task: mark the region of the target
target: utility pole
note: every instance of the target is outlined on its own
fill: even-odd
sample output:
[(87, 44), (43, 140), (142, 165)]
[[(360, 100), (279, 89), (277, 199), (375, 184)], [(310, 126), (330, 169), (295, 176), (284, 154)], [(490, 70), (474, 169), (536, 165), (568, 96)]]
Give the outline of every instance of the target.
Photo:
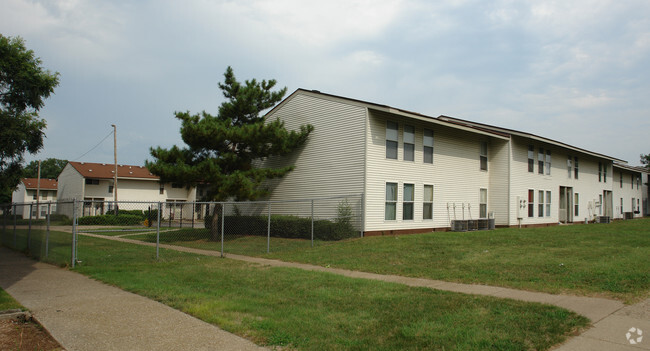
[(38, 160), (38, 168), (37, 177), (36, 202), (36, 218), (38, 221), (39, 217), (39, 208), (40, 190), (40, 181), (41, 175), (40, 177), (41, 171), (41, 160)]
[(117, 193), (118, 183), (118, 166), (117, 162), (116, 141), (116, 125), (112, 123), (111, 127), (112, 126), (114, 130), (114, 168), (115, 166), (114, 175), (114, 186), (113, 193), (114, 191), (115, 211), (115, 215), (118, 215), (118, 207), (117, 203), (118, 199)]

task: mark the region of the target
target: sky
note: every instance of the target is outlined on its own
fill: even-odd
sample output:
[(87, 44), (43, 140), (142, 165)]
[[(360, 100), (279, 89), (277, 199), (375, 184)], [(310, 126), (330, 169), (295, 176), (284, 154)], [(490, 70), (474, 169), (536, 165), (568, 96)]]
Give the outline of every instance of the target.
[(474, 0), (420, 1), (291, 0), (261, 1), (251, 0), (115, 1), (65, 0), (50, 1), (0, 0), (0, 33), (6, 36), (20, 36), (48, 70), (60, 73), (60, 83), (39, 113), (47, 122), (45, 148), (36, 155), (27, 155), (27, 161), (52, 157), (74, 161), (113, 163), (112, 123), (116, 125), (118, 164), (142, 165), (150, 158), (149, 147), (184, 145), (179, 133), (180, 123), (173, 115), (177, 111), (216, 113), (224, 99), (218, 86), (227, 67), (231, 65), (238, 80), (274, 79), (290, 93), (300, 88), (391, 106), (431, 116), (446, 115), (527, 132), (628, 161), (632, 165), (639, 165), (639, 154), (650, 154), (650, 2), (646, 0), (494, 1)]

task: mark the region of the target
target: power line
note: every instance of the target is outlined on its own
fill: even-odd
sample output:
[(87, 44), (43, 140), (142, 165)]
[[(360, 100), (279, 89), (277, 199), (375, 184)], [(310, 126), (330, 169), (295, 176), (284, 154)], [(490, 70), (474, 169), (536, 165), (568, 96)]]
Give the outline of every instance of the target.
[(100, 142), (88, 151), (82, 155), (72, 160), (74, 161), (78, 160), (86, 155), (95, 149), (100, 145), (109, 137), (113, 134), (113, 131), (111, 131), (107, 136), (103, 138)]

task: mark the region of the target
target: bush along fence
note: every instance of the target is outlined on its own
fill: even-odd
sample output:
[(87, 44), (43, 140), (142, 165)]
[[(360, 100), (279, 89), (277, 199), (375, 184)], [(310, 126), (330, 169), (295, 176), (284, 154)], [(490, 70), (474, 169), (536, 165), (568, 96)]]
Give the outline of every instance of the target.
[[(155, 258), (159, 258), (168, 250), (208, 250), (222, 256), (226, 253), (249, 255), (311, 247), (333, 241), (363, 236), (362, 195), (351, 195), (325, 198), (285, 201), (231, 202), (161, 202), (65, 201), (42, 203), (16, 203), (0, 205), (2, 245), (25, 252), (38, 259), (74, 266), (84, 259), (93, 259), (82, 252), (91, 245), (108, 247), (98, 252), (110, 255), (111, 245), (115, 246), (117, 242), (155, 247)], [(111, 240), (111, 243), (100, 240)]]

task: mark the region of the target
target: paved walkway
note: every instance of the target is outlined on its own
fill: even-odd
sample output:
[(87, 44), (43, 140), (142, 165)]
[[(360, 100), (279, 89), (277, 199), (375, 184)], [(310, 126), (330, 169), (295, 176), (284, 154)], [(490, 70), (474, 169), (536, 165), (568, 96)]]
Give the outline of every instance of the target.
[(68, 350), (210, 350), (265, 350), (247, 340), (226, 332), (214, 326), (157, 302), (90, 279), (80, 274), (50, 265), (33, 261), (22, 254), (0, 247), (0, 286), (31, 311), (36, 318), (52, 335), (56, 340)]
[[(314, 271), (327, 272), (357, 278), (378, 280), (408, 285), (463, 293), (492, 296), (554, 305), (574, 311), (591, 319), (593, 327), (556, 348), (561, 351), (615, 351), (650, 350), (650, 299), (635, 305), (627, 306), (617, 301), (603, 298), (581, 297), (566, 295), (557, 295), (481, 285), (453, 283), (435, 280), (369, 273), (304, 264), (237, 255), (227, 254), (227, 258), (245, 261), (267, 266), (291, 267)], [(161, 244), (159, 247), (212, 256), (220, 256), (219, 252)], [(647, 332), (643, 339), (634, 346), (629, 342), (626, 335), (633, 328)], [(113, 240), (151, 246), (156, 245), (126, 238), (121, 238), (100, 236), (100, 237)], [(0, 264), (0, 276), (3, 274), (4, 260)], [(636, 339), (639, 335), (630, 332), (630, 337)], [(39, 319), (49, 330), (50, 326), (40, 318)], [(0, 278), (0, 286), (5, 287), (3, 278)], [(31, 309), (30, 304), (22, 304)], [(38, 318), (39, 313), (32, 309)], [(62, 342), (66, 347), (70, 347), (66, 343)], [(115, 332), (104, 331), (108, 334)], [(12, 290), (7, 289), (12, 295)], [(92, 234), (83, 235), (96, 236)]]

